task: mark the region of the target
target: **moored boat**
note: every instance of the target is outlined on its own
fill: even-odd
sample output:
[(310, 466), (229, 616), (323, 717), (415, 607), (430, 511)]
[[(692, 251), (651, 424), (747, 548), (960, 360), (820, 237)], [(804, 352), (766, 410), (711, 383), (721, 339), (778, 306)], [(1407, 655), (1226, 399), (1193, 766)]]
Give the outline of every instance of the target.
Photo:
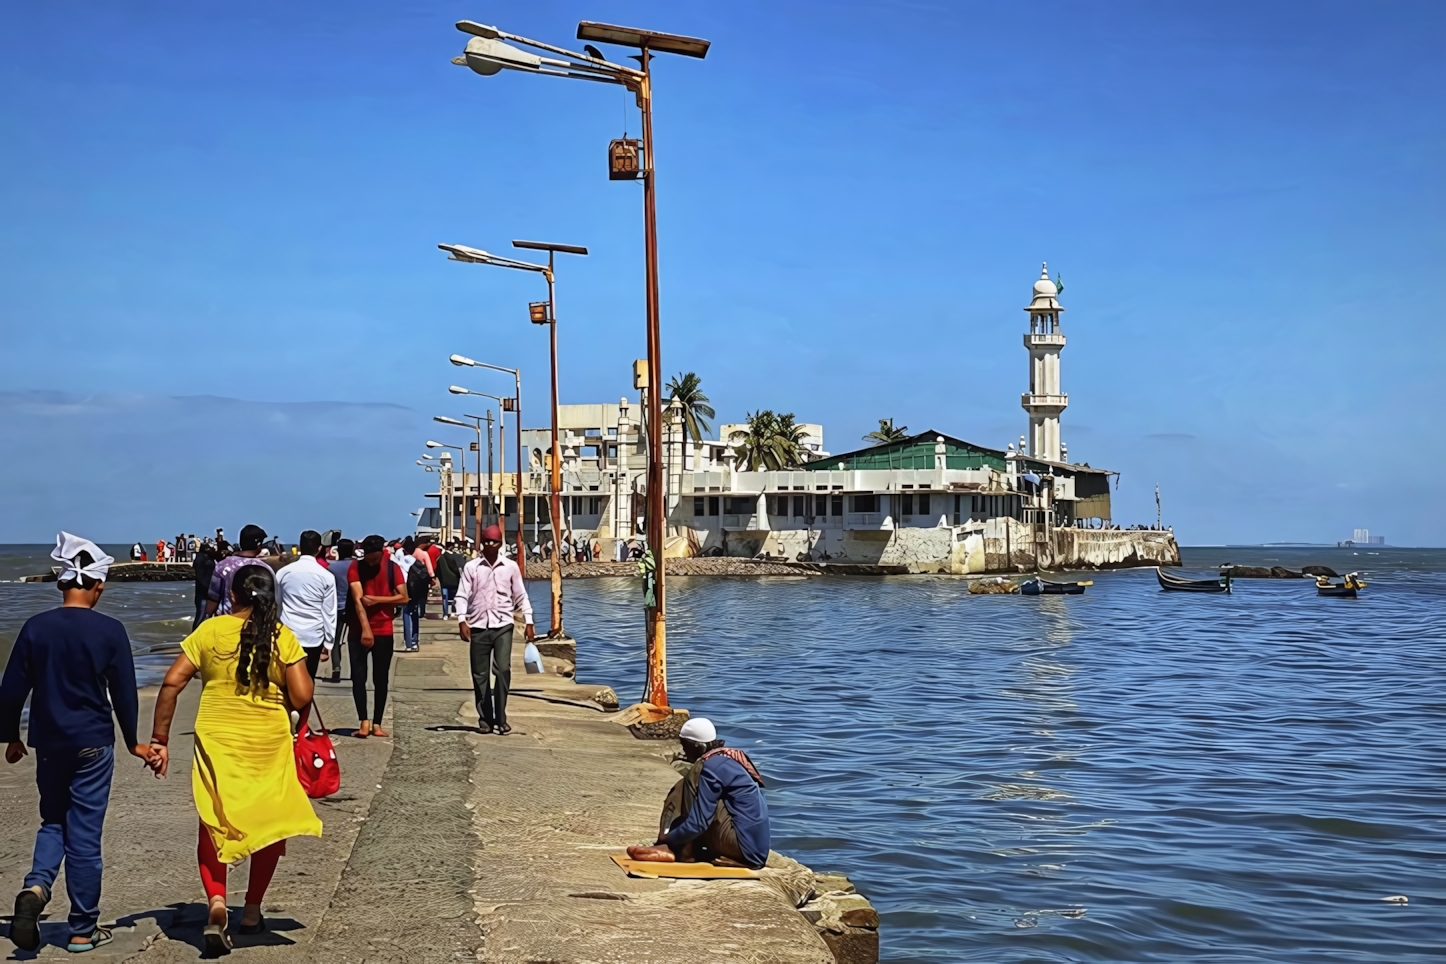
[(1219, 578), (1208, 580), (1192, 580), (1168, 574), (1157, 566), (1157, 579), (1162, 590), (1210, 593), (1231, 593), (1231, 578), (1228, 570), (1224, 571)]
[(1357, 598), (1359, 589), (1365, 588), (1367, 584), (1359, 578), (1357, 573), (1352, 572), (1347, 574), (1339, 584), (1332, 584), (1327, 576), (1322, 576), (1316, 580), (1318, 596), (1344, 598)]
[(1083, 594), (1086, 587), (1093, 585), (1093, 580), (1073, 582), (1053, 582), (1036, 577), (1019, 584), (1019, 592), (1024, 595), (1044, 595)]

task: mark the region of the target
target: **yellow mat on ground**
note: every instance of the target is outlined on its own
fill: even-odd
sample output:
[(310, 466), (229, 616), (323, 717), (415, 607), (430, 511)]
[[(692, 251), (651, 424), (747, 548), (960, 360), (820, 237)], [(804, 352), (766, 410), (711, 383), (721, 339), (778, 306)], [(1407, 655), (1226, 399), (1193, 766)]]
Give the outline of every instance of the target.
[(756, 879), (761, 876), (757, 871), (746, 868), (718, 866), (710, 863), (670, 863), (634, 860), (623, 854), (609, 854), (610, 858), (630, 876), (650, 878), (707, 879)]

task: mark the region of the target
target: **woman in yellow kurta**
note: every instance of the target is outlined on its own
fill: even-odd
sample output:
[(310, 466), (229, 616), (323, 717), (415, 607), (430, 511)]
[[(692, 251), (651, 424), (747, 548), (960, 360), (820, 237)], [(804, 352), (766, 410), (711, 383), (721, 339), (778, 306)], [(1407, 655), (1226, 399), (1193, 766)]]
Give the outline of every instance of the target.
[(167, 743), (178, 696), (192, 678), (199, 675), (204, 686), (194, 728), (193, 792), (200, 819), (198, 861), (211, 909), (205, 933), (208, 950), (216, 955), (231, 950), (226, 901), (226, 865), (251, 857), (250, 879), (240, 926), (241, 934), (259, 933), (265, 926), (259, 907), (288, 837), (321, 835), (322, 827), (297, 777), (288, 709), (307, 710), (314, 693), (303, 650), (292, 632), (278, 622), (274, 575), (269, 566), (257, 565), (238, 569), (232, 584), (232, 613), (208, 619), (181, 643), (183, 651), (167, 673), (157, 700), (152, 742), (163, 756), (161, 775), (168, 761)]

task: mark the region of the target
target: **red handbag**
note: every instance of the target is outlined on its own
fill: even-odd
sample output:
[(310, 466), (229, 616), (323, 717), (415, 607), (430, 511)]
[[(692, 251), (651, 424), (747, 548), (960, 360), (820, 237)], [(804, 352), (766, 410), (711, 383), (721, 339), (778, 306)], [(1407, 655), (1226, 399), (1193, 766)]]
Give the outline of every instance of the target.
[(332, 740), (317, 707), (313, 704), (311, 710), (316, 713), (320, 731), (312, 732), (309, 727), (309, 718), (301, 723), (294, 742), (294, 751), (298, 778), (308, 798), (322, 798), (335, 793), (340, 789), (341, 777), (339, 763)]

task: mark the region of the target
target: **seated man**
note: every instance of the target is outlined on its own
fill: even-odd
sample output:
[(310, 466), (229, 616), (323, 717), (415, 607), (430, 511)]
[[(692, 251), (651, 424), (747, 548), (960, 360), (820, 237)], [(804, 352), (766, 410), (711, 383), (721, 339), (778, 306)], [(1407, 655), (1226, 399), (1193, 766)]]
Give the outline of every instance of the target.
[(661, 817), (657, 845), (628, 847), (629, 856), (638, 860), (663, 862), (684, 861), (710, 861), (716, 864), (760, 868), (766, 863), (770, 848), (770, 832), (767, 808), (761, 789), (764, 784), (755, 767), (742, 751), (724, 748), (724, 741), (716, 738), (716, 730), (709, 720), (700, 717), (684, 723), (679, 735), (685, 759), (694, 765), (667, 795)]

